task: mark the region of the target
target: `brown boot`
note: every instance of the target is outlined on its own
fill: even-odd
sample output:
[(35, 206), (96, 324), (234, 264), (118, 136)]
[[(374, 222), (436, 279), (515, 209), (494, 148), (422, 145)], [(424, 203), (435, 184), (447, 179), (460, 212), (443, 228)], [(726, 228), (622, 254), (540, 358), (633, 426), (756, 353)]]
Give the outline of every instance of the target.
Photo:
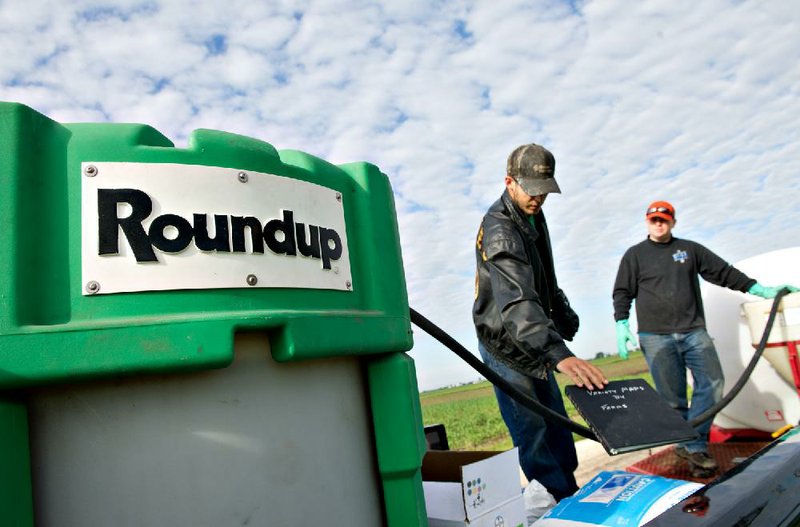
[(718, 470), (718, 464), (714, 458), (707, 452), (702, 451), (690, 453), (683, 447), (676, 447), (675, 452), (677, 456), (688, 461), (690, 465), (707, 471)]

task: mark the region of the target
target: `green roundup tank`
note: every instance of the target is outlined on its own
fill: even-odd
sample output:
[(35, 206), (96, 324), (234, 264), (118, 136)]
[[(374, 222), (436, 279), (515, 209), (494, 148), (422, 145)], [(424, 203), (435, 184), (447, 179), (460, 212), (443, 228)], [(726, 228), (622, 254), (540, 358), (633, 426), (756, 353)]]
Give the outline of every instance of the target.
[(387, 177), (367, 162), (337, 166), (299, 151), (280, 151), (260, 140), (212, 130), (194, 130), (185, 149), (177, 148), (157, 130), (140, 124), (60, 124), (21, 104), (0, 103), (0, 460), (0, 505), (5, 526), (234, 526), (247, 525), (406, 526), (427, 525), (419, 470), (425, 447), (413, 361), (404, 353), (413, 346), (393, 195)]

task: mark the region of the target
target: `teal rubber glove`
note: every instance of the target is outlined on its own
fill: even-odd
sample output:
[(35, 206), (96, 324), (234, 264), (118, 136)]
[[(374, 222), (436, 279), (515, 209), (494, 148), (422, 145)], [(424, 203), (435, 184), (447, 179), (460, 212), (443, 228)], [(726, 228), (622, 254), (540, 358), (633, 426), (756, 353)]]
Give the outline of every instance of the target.
[(788, 285), (782, 285), (775, 287), (763, 286), (756, 282), (748, 291), (748, 293), (757, 296), (767, 299), (775, 298), (780, 290), (786, 288), (792, 293), (796, 292), (800, 289), (794, 286)]
[(628, 349), (627, 345), (629, 342), (633, 345), (633, 349), (638, 347), (636, 339), (629, 327), (629, 322), (626, 318), (625, 320), (618, 320), (616, 323), (616, 327), (617, 347), (619, 356), (623, 359), (628, 359)]

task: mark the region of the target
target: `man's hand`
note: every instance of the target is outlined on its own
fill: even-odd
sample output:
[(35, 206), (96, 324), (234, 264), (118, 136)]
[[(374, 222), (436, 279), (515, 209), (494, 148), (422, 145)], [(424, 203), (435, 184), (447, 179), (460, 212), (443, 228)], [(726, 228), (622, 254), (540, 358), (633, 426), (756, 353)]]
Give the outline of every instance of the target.
[(623, 359), (628, 359), (628, 349), (627, 345), (630, 341), (634, 348), (638, 347), (635, 336), (634, 336), (629, 327), (629, 323), (627, 319), (616, 321), (616, 333), (618, 354)]
[(601, 389), (609, 382), (602, 371), (587, 361), (574, 357), (570, 357), (563, 360), (556, 365), (556, 369), (560, 372), (566, 375), (579, 387), (585, 387), (590, 390), (596, 389)]
[(791, 293), (797, 292), (798, 288), (791, 285), (781, 285), (776, 287), (764, 286), (756, 282), (748, 291), (747, 293), (767, 299), (775, 298), (780, 290), (786, 288)]

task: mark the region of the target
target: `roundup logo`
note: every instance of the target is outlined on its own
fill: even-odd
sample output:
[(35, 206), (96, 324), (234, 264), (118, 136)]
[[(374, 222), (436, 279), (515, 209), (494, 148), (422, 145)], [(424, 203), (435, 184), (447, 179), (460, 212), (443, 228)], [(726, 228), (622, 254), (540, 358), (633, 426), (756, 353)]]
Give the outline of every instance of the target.
[(82, 164), (81, 183), (82, 290), (84, 295), (161, 290), (243, 288), (290, 288), (353, 291), (343, 193), (321, 185), (278, 175), (227, 168), (192, 165), (112, 162), (86, 163)]
[[(180, 215), (168, 213), (154, 217), (146, 231), (143, 223), (153, 212), (153, 201), (147, 193), (136, 189), (97, 189), (98, 237), (98, 255), (119, 255), (120, 233), (124, 237), (131, 249), (137, 262), (159, 262), (155, 249), (170, 254), (182, 253), (191, 243), (202, 252), (247, 253), (245, 239), (249, 236), (253, 253), (263, 254), (265, 244), (272, 253), (289, 256), (301, 256), (321, 260), (323, 269), (330, 270), (332, 261), (338, 260), (342, 254), (342, 239), (335, 229), (320, 226), (295, 223), (293, 210), (283, 210), (282, 218), (269, 220), (263, 224), (257, 217), (214, 214), (214, 237), (209, 234), (208, 213), (193, 213), (191, 222)], [(119, 212), (121, 204), (130, 205), (131, 213), (121, 218)], [(175, 233), (173, 237), (168, 236), (167, 232)]]

